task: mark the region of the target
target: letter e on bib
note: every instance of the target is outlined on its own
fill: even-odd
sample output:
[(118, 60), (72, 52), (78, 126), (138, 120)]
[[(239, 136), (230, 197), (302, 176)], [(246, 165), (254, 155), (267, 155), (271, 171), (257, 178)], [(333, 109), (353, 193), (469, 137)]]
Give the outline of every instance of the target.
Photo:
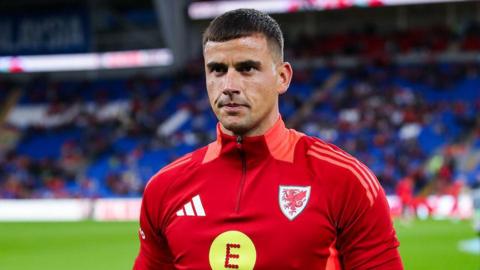
[(256, 249), (254, 244), (250, 238), (245, 234), (239, 231), (232, 230), (224, 232), (217, 236), (212, 242), (209, 253), (209, 260), (212, 270), (238, 269), (239, 270), (250, 270), (254, 269), (256, 258)]

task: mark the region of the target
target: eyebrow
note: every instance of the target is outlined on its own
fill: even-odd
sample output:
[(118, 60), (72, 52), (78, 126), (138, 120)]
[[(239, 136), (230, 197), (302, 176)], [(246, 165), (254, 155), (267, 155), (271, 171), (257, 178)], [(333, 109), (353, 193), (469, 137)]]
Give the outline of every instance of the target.
[(239, 68), (252, 67), (258, 69), (260, 69), (261, 65), (261, 62), (257, 61), (250, 60), (246, 60), (246, 61), (239, 62), (234, 64), (234, 66), (237, 70)]
[(226, 69), (228, 68), (226, 64), (217, 62), (210, 62), (207, 64), (207, 68), (210, 70), (214, 69), (215, 68), (219, 68)]
[[(262, 66), (260, 61), (248, 60), (245, 61), (239, 62), (234, 64), (234, 66), (236, 69), (248, 67), (253, 67), (257, 69), (258, 69)], [(209, 70), (211, 70), (215, 68), (228, 69), (228, 68), (227, 64), (218, 62), (210, 62), (206, 65)]]

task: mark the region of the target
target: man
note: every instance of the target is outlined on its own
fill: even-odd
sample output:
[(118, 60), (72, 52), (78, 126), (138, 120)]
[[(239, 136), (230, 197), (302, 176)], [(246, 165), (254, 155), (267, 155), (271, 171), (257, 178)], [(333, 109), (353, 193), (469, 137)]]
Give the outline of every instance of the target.
[(397, 249), (398, 243), (391, 221), (385, 195), (374, 175), (361, 163), (336, 147), (285, 127), (278, 110), (278, 96), (286, 91), (292, 78), (292, 67), (283, 60), (283, 37), (278, 25), (270, 16), (254, 10), (240, 9), (223, 14), (212, 21), (203, 36), (206, 83), (211, 106), (219, 121), (216, 141), (169, 164), (152, 177), (145, 189), (140, 218), (140, 252), (133, 269), (366, 269), (403, 269)]

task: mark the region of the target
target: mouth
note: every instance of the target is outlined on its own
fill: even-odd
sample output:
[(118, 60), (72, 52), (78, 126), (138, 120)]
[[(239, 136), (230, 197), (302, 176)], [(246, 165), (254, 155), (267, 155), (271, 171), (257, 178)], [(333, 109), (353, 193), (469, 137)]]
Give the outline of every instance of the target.
[(233, 103), (225, 103), (223, 104), (219, 104), (219, 109), (221, 110), (228, 115), (234, 116), (232, 115), (238, 115), (245, 111), (249, 106), (245, 104)]
[(231, 104), (226, 104), (221, 107), (236, 108), (242, 106), (242, 105), (234, 103), (229, 103)]
[(221, 103), (219, 104), (219, 108), (225, 107), (228, 108), (234, 108), (245, 107), (249, 107), (248, 105), (244, 104), (234, 103), (231, 102), (227, 103)]

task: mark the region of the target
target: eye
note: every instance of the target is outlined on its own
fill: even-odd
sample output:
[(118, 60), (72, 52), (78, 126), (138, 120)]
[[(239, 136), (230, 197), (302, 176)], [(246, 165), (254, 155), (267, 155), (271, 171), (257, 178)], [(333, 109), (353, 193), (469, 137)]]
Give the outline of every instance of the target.
[(228, 70), (228, 66), (222, 63), (217, 63), (213, 62), (207, 64), (207, 68), (209, 73), (217, 76), (226, 73)]
[(216, 74), (226, 73), (227, 71), (228, 70), (224, 67), (220, 66), (215, 66), (211, 68), (210, 71), (212, 73), (218, 73)]
[(247, 75), (252, 74), (253, 72), (261, 70), (261, 65), (259, 61), (248, 60), (239, 63), (235, 65), (235, 68), (237, 72)]
[(242, 66), (237, 69), (238, 72), (247, 73), (253, 72), (255, 69), (255, 67), (253, 66)]

